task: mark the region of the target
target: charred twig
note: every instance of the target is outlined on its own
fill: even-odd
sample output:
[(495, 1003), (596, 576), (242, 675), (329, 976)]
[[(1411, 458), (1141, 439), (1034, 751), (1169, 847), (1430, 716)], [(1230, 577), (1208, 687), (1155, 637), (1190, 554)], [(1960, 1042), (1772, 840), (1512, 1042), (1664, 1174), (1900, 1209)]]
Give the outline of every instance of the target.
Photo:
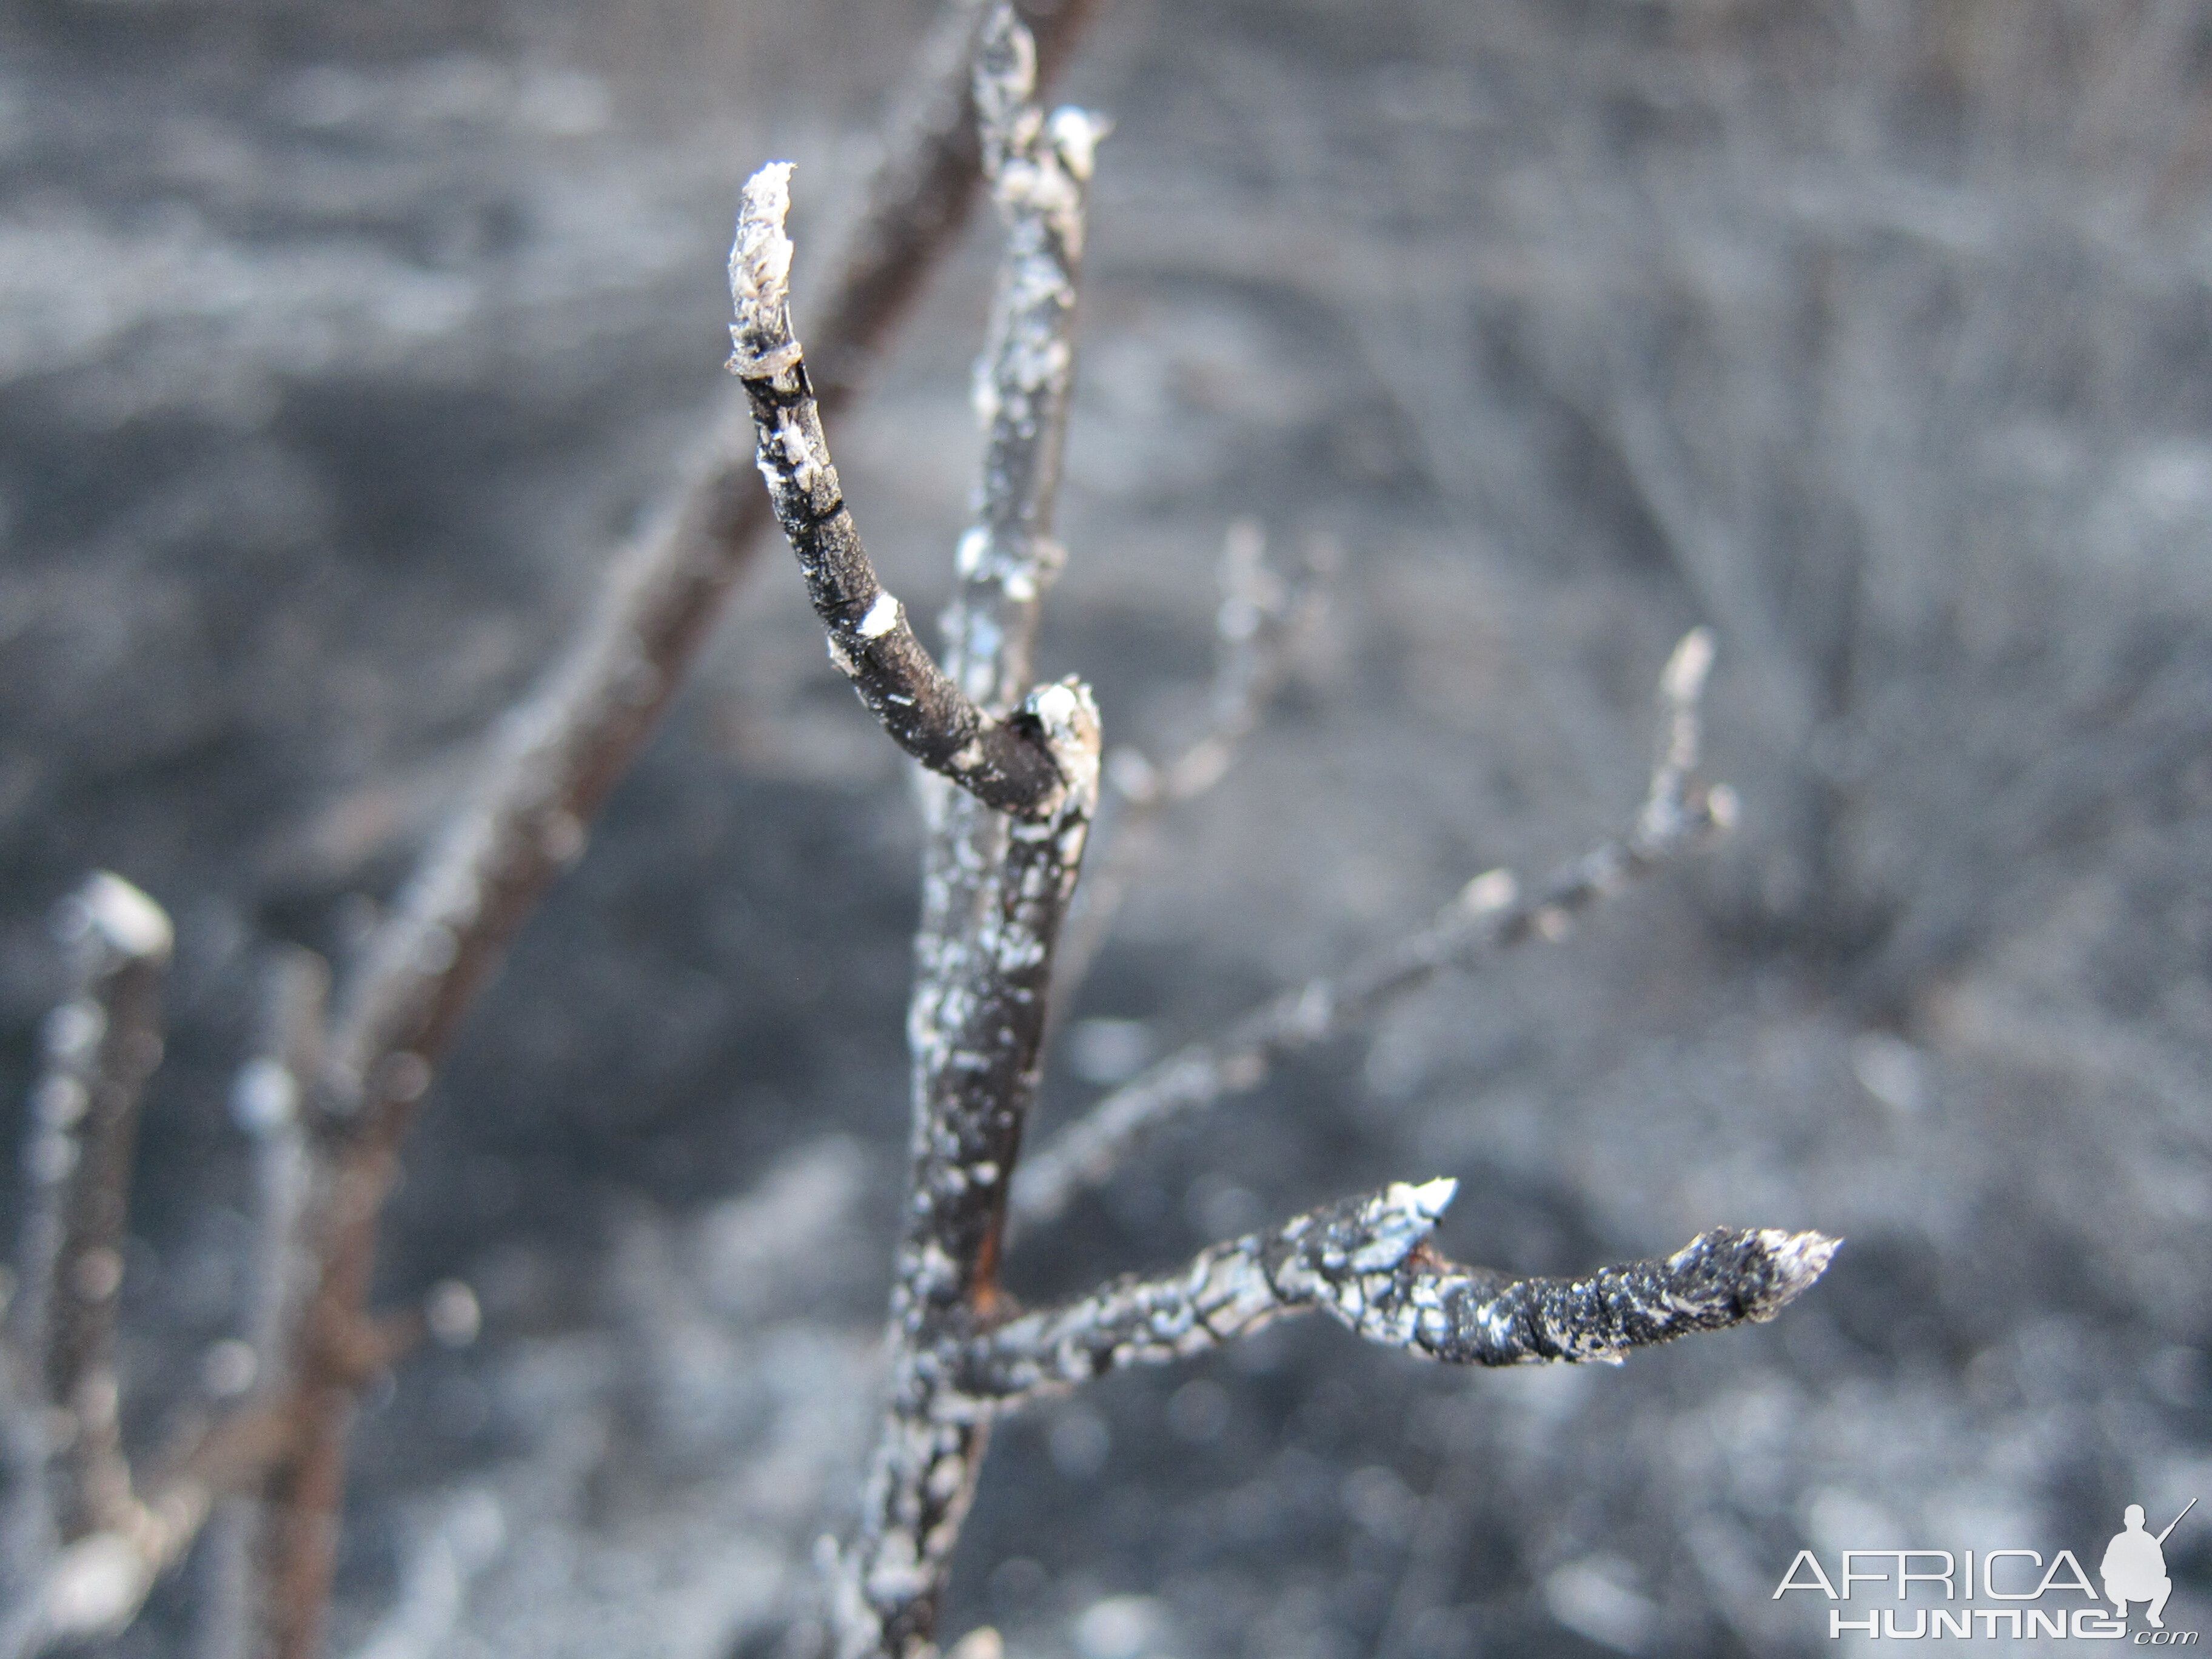
[(395, 1603), (352, 1656), (352, 1659), (430, 1659), (446, 1646), (465, 1607), (472, 1582), (495, 1561), (506, 1542), (506, 1521), (498, 1500), (487, 1490), (471, 1487), (447, 1501), (402, 1569)]
[(812, 605), (828, 632), (830, 659), (853, 683), (862, 701), (902, 750), (999, 809), (1041, 822), (1056, 811), (1064, 785), (1040, 732), (1018, 718), (991, 716), (944, 674), (915, 635), (900, 601), (882, 587), (847, 507), (788, 313), (788, 277), (793, 249), (784, 230), (791, 164), (775, 162), (749, 180), (728, 269), (737, 317), (730, 367), (744, 385), (758, 431), (758, 463), (776, 514), (805, 575)]
[[(948, 1564), (984, 1449), (981, 1427), (942, 1420), (938, 1353), (949, 1333), (972, 1329), (993, 1308), (1008, 1182), (1037, 1080), (1054, 943), (1082, 854), (1098, 784), (1098, 726), (1087, 690), (1072, 681), (1027, 695), (1039, 595), (1061, 558), (1049, 535), (1073, 364), (1073, 325), (1085, 180), (1099, 128), (1080, 112), (1063, 109), (1048, 120), (1034, 105), (1034, 46), (1010, 8), (994, 7), (976, 54), (975, 101), (982, 119), (982, 152), (1009, 234), (989, 338), (977, 365), (977, 403), (987, 437), (974, 526), (960, 544), (958, 592), (946, 620), (951, 676), (939, 674), (908, 633), (898, 651), (927, 670), (979, 732), (1017, 732), (1010, 709), (1034, 722), (1048, 744), (1052, 792), (1031, 803), (1011, 799), (956, 766), (941, 766), (886, 717), (893, 735), (943, 775), (924, 782), (930, 825), (909, 1033), (914, 1054), (915, 1121), (910, 1203), (896, 1261), (890, 1322), (891, 1390), (853, 1547), (836, 1563), (839, 1644), (843, 1653), (905, 1656), (927, 1649)], [(840, 657), (839, 612), (808, 558), (805, 514), (793, 508), (813, 490), (814, 526), (836, 491), (826, 454), (774, 376), (803, 397), (805, 374), (781, 319), (780, 172), (758, 179), (732, 264), (738, 364), (761, 414), (763, 466)], [(861, 665), (848, 654), (856, 682), (878, 713), (901, 706), (869, 695), (869, 684), (902, 658)], [(904, 620), (884, 596), (892, 624), (862, 641), (896, 639)], [(788, 434), (797, 431), (813, 477), (800, 479)], [(854, 541), (854, 580), (873, 582)]]
[(1013, 1217), (1023, 1224), (1048, 1220), (1061, 1212), (1078, 1192), (1102, 1179), (1140, 1138), (1161, 1124), (1256, 1085), (1276, 1060), (1336, 1036), (1443, 972), (1533, 937), (1563, 939), (1577, 914), (1726, 830), (1735, 821), (1735, 798), (1725, 787), (1702, 787), (1695, 779), (1699, 736), (1698, 702), (1712, 656), (1711, 635), (1700, 628), (1679, 643), (1661, 679), (1664, 712), (1657, 760), (1644, 800), (1626, 836), (1605, 842), (1524, 896), (1509, 872), (1492, 872), (1476, 878), (1420, 933), (1365, 956), (1343, 974), (1285, 992), (1236, 1023), (1221, 1036), (1188, 1045), (1110, 1094), (1034, 1155), (1016, 1188)]
[[(810, 370), (818, 402), (833, 414), (859, 388), (867, 362), (911, 300), (938, 255), (962, 224), (983, 167), (973, 89), (974, 46), (991, 8), (987, 0), (950, 0), (917, 55), (914, 71), (885, 127), (882, 158), (866, 191), (865, 206), (842, 248), (813, 334)], [(1014, 9), (1031, 40), (1037, 85), (1048, 88), (1062, 69), (1101, 0), (1022, 0)]]
[(1340, 1201), (1202, 1252), (1185, 1268), (1159, 1279), (1125, 1278), (1066, 1308), (1024, 1316), (967, 1340), (950, 1363), (958, 1384), (951, 1409), (995, 1408), (1033, 1395), (1065, 1389), (1124, 1365), (1180, 1358), (1234, 1339), (1288, 1315), (1321, 1309), (1367, 1340), (1446, 1363), (1493, 1366), (1559, 1361), (1618, 1363), (1628, 1350), (1772, 1316), (1820, 1276), (1838, 1243), (1819, 1233), (1711, 1229), (1667, 1259), (1603, 1268), (1585, 1279), (1522, 1278), (1450, 1263), (1425, 1243), (1457, 1186), (1445, 1178)]
[(160, 992), (173, 940), (170, 921), (154, 902), (118, 877), (95, 873), (61, 908), (57, 931), (74, 957), (76, 993), (51, 1015), (45, 1031), (47, 1068), (34, 1092), (23, 1165), (29, 1189), (11, 1344), (5, 1358), (9, 1441), (20, 1500), (8, 1518), (15, 1606), (0, 1626), (0, 1651), (13, 1656), (46, 1639), (58, 1611), (53, 1593), (82, 1541), (131, 1516), (131, 1476), (119, 1443), (117, 1390), (111, 1358), (139, 1097), (161, 1054)]
[(1215, 668), (1206, 731), (1172, 760), (1156, 764), (1134, 747), (1117, 747), (1108, 757), (1104, 780), (1121, 805), (1106, 820), (1103, 854), (1094, 857), (1062, 935), (1054, 991), (1056, 1012), (1069, 1007), (1154, 844), (1157, 823), (1164, 811), (1204, 795), (1224, 776), (1288, 672), (1291, 647), (1312, 621), (1320, 600), (1312, 572), (1303, 580), (1287, 580), (1265, 562), (1265, 532), (1255, 520), (1239, 519), (1228, 526), (1220, 562), (1221, 603), (1217, 612)]
[(285, 1270), (286, 1257), (301, 1249), (307, 1156), (298, 1112), (301, 1078), (310, 1074), (319, 1036), (326, 969), (311, 952), (288, 950), (274, 964), (260, 1054), (242, 1070), (233, 1103), (242, 1126), (255, 1136), (258, 1234), (247, 1328), (249, 1352), (269, 1359), (250, 1409), (201, 1434), (142, 1492), (126, 1488), (91, 1530), (63, 1552), (42, 1586), (42, 1638), (77, 1638), (120, 1628), (133, 1618), (158, 1576), (181, 1558), (211, 1512), (219, 1513), (209, 1559), (212, 1589), (204, 1650), (223, 1659), (245, 1659), (252, 1647), (257, 1506), (247, 1495), (266, 1462), (294, 1444), (297, 1404), (282, 1370), (283, 1353), (271, 1352), (283, 1326), (281, 1297), (300, 1277)]
[(301, 1421), (297, 1396), (288, 1394), (232, 1415), (194, 1437), (189, 1447), (137, 1495), (128, 1496), (100, 1528), (74, 1541), (55, 1559), (40, 1588), (29, 1650), (52, 1641), (95, 1638), (121, 1631), (137, 1614), (158, 1577), (182, 1559), (219, 1498), (248, 1492), (298, 1446)]
[[(230, 1101), (234, 1120), (252, 1143), (255, 1201), (252, 1259), (241, 1334), (231, 1351), (242, 1358), (242, 1378), (224, 1380), (231, 1392), (246, 1392), (264, 1408), (285, 1399), (293, 1382), (283, 1335), (295, 1324), (297, 1310), (287, 1304), (307, 1280), (303, 1258), (313, 1243), (307, 1204), (313, 1170), (303, 1107), (319, 1073), (329, 974), (324, 960), (304, 949), (285, 948), (276, 953), (267, 969), (265, 1009), (258, 1054), (239, 1072)], [(270, 1565), (260, 1495), (256, 1492), (217, 1498), (203, 1549), (204, 1589), (198, 1647), (198, 1659), (254, 1659), (269, 1598), (264, 1583)]]
[(77, 991), (49, 1019), (46, 1033), (48, 1067), (33, 1100), (33, 1132), (24, 1163), (30, 1188), (17, 1329), (33, 1384), (70, 1425), (58, 1458), (64, 1490), (58, 1531), (64, 1542), (81, 1537), (105, 1523), (129, 1503), (130, 1479), (118, 1440), (116, 1386), (110, 1359), (139, 1098), (161, 1054), (160, 993), (173, 938), (169, 920), (152, 900), (118, 878), (104, 872), (94, 875), (64, 906), (58, 930), (77, 959)]

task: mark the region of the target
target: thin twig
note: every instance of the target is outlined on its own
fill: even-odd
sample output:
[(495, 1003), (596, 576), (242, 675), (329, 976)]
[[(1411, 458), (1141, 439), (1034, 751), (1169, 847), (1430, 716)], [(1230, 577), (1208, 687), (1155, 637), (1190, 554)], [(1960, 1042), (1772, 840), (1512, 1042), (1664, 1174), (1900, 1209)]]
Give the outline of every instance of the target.
[(1095, 852), (1061, 937), (1054, 988), (1055, 1013), (1070, 1006), (1156, 843), (1156, 826), (1164, 811), (1203, 795), (1224, 778), (1287, 674), (1293, 647), (1312, 624), (1320, 605), (1319, 585), (1311, 568), (1302, 580), (1288, 580), (1266, 563), (1264, 530), (1256, 520), (1243, 517), (1227, 527), (1219, 567), (1222, 600), (1217, 613), (1215, 666), (1206, 731), (1173, 759), (1157, 764), (1133, 746), (1118, 746), (1108, 757), (1104, 780), (1120, 808), (1102, 817), (1103, 850)]
[(76, 959), (77, 992), (49, 1018), (46, 1032), (48, 1066), (33, 1101), (33, 1132), (24, 1162), (29, 1191), (18, 1331), (33, 1382), (70, 1425), (58, 1457), (64, 1490), (58, 1530), (64, 1541), (79, 1538), (101, 1525), (129, 1501), (130, 1476), (119, 1447), (117, 1391), (109, 1354), (119, 1290), (138, 1103), (161, 1052), (160, 994), (173, 937), (168, 918), (151, 899), (116, 876), (96, 873), (64, 905), (58, 930)]
[(33, 1650), (72, 1609), (52, 1593), (68, 1583), (67, 1565), (85, 1541), (132, 1515), (131, 1474), (120, 1447), (117, 1389), (111, 1357), (139, 1099), (161, 1053), (160, 994), (174, 936), (168, 918), (150, 898), (116, 876), (97, 872), (61, 907), (56, 931), (72, 955), (76, 990), (49, 1018), (45, 1031), (47, 1067), (34, 1092), (24, 1166), (28, 1191), (12, 1340), (6, 1363), (10, 1450), (21, 1498), (9, 1516), (9, 1543), (15, 1559), (13, 1607), (0, 1628), (0, 1654)]
[(41, 1588), (43, 1641), (79, 1638), (122, 1628), (135, 1616), (158, 1576), (181, 1558), (212, 1512), (216, 1518), (210, 1559), (210, 1599), (203, 1650), (225, 1659), (244, 1659), (255, 1647), (257, 1503), (239, 1487), (252, 1483), (264, 1460), (293, 1442), (295, 1401), (275, 1340), (283, 1328), (282, 1297), (301, 1276), (285, 1271), (285, 1258), (301, 1249), (308, 1158), (299, 1111), (302, 1078), (313, 1075), (328, 970), (313, 953), (289, 948), (272, 964), (259, 1055), (241, 1070), (233, 1109), (256, 1141), (257, 1237), (246, 1329), (259, 1374), (252, 1407), (204, 1432), (142, 1492), (127, 1488), (102, 1513), (98, 1528), (78, 1538), (55, 1561)]
[(76, 1540), (60, 1553), (42, 1581), (30, 1651), (50, 1642), (94, 1638), (118, 1632), (136, 1617), (158, 1577), (182, 1559), (221, 1496), (246, 1493), (298, 1447), (301, 1419), (296, 1396), (288, 1395), (231, 1415), (194, 1437), (187, 1450), (145, 1486), (143, 1495), (128, 1495), (100, 1528)]
[(1732, 791), (1698, 783), (1698, 700), (1713, 653), (1711, 634), (1699, 628), (1678, 644), (1661, 679), (1665, 708), (1656, 763), (1646, 797), (1626, 836), (1603, 842), (1525, 896), (1510, 873), (1495, 870), (1474, 879), (1421, 931), (1362, 957), (1340, 976), (1318, 979), (1285, 993), (1239, 1020), (1220, 1036), (1188, 1045), (1105, 1097), (1033, 1156), (1017, 1185), (1012, 1212), (1018, 1225), (1035, 1224), (1059, 1215), (1078, 1193), (1103, 1179), (1140, 1139), (1164, 1123), (1257, 1085), (1276, 1061), (1341, 1033), (1443, 972), (1534, 937), (1562, 939), (1577, 914), (1707, 842), (1733, 823), (1736, 808)]
[(792, 245), (784, 233), (791, 163), (773, 163), (748, 180), (729, 268), (735, 315), (730, 368), (744, 383), (758, 431), (758, 464), (777, 515), (805, 578), (811, 603), (828, 632), (830, 656), (895, 742), (924, 765), (952, 779), (990, 805), (1038, 822), (1048, 818), (1059, 806), (1063, 783), (1040, 733), (1014, 716), (992, 716), (945, 675), (914, 633), (902, 603), (882, 586), (845, 502), (788, 310)]
[[(314, 1243), (307, 1203), (313, 1174), (303, 1107), (318, 1075), (330, 973), (321, 957), (295, 946), (276, 951), (266, 970), (263, 1025), (256, 1055), (240, 1071), (232, 1089), (232, 1116), (252, 1144), (254, 1175), (254, 1239), (240, 1340), (252, 1368), (243, 1384), (264, 1407), (286, 1398), (293, 1382), (283, 1336), (296, 1322), (297, 1310), (287, 1305), (308, 1280), (302, 1257)], [(219, 1497), (210, 1516), (204, 1545), (198, 1659), (256, 1659), (270, 1597), (265, 1582), (270, 1565), (258, 1492)]]
[[(1019, 708), (1041, 721), (1063, 790), (1045, 823), (1011, 821), (968, 776), (925, 778), (929, 829), (909, 1035), (914, 1054), (915, 1122), (910, 1205), (896, 1265), (890, 1334), (891, 1389), (853, 1547), (833, 1563), (839, 1647), (845, 1655), (908, 1656), (928, 1649), (948, 1565), (984, 1450), (981, 1427), (940, 1421), (936, 1355), (949, 1332), (971, 1330), (993, 1309), (1008, 1182), (1037, 1081), (1054, 945), (1096, 805), (1099, 753), (1097, 717), (1086, 690), (1072, 682), (1027, 696), (1041, 591), (1062, 559), (1049, 536), (1073, 360), (1073, 322), (1083, 235), (1083, 195), (1099, 126), (1078, 110), (1047, 118), (1036, 107), (1034, 46), (1009, 6), (992, 10), (976, 52), (975, 101), (982, 120), (982, 151), (1009, 236), (989, 335), (977, 366), (977, 406), (986, 433), (975, 525), (959, 545), (959, 586), (947, 618), (949, 688), (988, 723)], [(748, 295), (763, 295), (781, 257), (764, 235), (747, 249), (742, 234), (734, 283), (743, 319)], [(763, 414), (763, 467), (782, 506), (793, 486), (773, 452), (782, 441)], [(788, 335), (739, 328), (739, 357), (781, 352)]]
[(967, 1340), (951, 1364), (958, 1390), (946, 1396), (948, 1409), (991, 1411), (1039, 1393), (1063, 1390), (1123, 1365), (1180, 1358), (1242, 1336), (1285, 1316), (1320, 1309), (1369, 1340), (1445, 1363), (1494, 1366), (1559, 1361), (1618, 1363), (1628, 1350), (1773, 1316), (1820, 1276), (1839, 1242), (1815, 1232), (1711, 1229), (1667, 1259), (1606, 1267), (1583, 1279), (1522, 1278), (1448, 1262), (1425, 1243), (1457, 1186), (1445, 1178), (1340, 1201), (1202, 1252), (1185, 1269), (1161, 1278), (1126, 1278), (1066, 1308), (1024, 1316)]

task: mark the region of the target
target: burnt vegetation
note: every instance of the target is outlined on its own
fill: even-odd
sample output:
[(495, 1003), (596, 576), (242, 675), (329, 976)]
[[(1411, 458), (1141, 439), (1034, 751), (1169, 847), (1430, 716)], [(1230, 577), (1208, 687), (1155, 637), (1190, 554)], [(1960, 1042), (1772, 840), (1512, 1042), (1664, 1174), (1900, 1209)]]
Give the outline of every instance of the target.
[[(1820, 1632), (1769, 1593), (1790, 1552), (1977, 1525), (2060, 1540), (2124, 1501), (2173, 1513), (2205, 1465), (2205, 811), (2212, 705), (2201, 261), (2208, 19), (2191, 5), (1763, 4), (1165, 13), (1063, 4), (908, 17), (262, 13), (240, 3), (21, 16), (0, 122), (21, 164), (0, 216), (22, 294), (5, 346), (0, 832), (14, 901), (0, 957), (21, 1129), (4, 1383), (4, 1651), (862, 1655), (1446, 1654), (1516, 1641), (1637, 1653), (1811, 1650)], [(730, 255), (738, 398), (710, 396), (712, 222), (761, 155)], [(1593, 1358), (1774, 1315), (1829, 1267), (1829, 1282), (1779, 1322), (1597, 1370), (1460, 1369)], [(2201, 1589), (2203, 1554), (2177, 1534), (2173, 1619)], [(1057, 73), (1115, 126), (1039, 100)], [(749, 565), (782, 530), (805, 578)]]

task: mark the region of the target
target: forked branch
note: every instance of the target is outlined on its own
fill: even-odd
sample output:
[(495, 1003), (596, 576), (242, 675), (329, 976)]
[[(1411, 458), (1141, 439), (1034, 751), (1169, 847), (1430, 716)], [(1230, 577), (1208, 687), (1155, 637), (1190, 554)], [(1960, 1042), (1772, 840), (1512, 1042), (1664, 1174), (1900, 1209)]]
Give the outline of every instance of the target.
[[(501, 721), (478, 780), (431, 848), (345, 990), (305, 1097), (313, 1191), (291, 1282), (271, 1290), (278, 1326), (260, 1346), (264, 1375), (287, 1377), (283, 1400), (257, 1399), (216, 1430), (175, 1480), (198, 1495), (137, 1558), (173, 1561), (200, 1524), (206, 1489), (249, 1489), (275, 1477), (281, 1498), (272, 1535), (278, 1659), (309, 1659), (318, 1642), (332, 1562), (350, 1401), (380, 1344), (365, 1316), (379, 1213), (396, 1174), (398, 1149), (452, 1035), (509, 939), (554, 878), (581, 853), (591, 820), (656, 722), (771, 514), (745, 473), (752, 422), (745, 410), (732, 409), (699, 445), (668, 507), (619, 555), (578, 636), (538, 690)], [(979, 0), (950, 0), (895, 106), (899, 112), (836, 270), (817, 343), (829, 367), (821, 397), (833, 407), (854, 392), (864, 368), (960, 224), (980, 169), (969, 67), (984, 9)], [(1065, 60), (1093, 8), (1091, 0), (1065, 0), (1038, 10), (1039, 55), (1048, 75)], [(27, 1413), (8, 1410), (9, 1446), (30, 1445)], [(132, 1516), (163, 1509), (159, 1492)], [(43, 1320), (39, 1291), (27, 1306)]]
[[(957, 595), (945, 620), (950, 675), (936, 670), (852, 543), (815, 539), (836, 490), (810, 408), (792, 403), (806, 384), (783, 313), (781, 284), (790, 258), (780, 228), (785, 169), (769, 168), (750, 187), (732, 267), (738, 367), (760, 416), (763, 470), (830, 635), (830, 650), (896, 738), (933, 769), (922, 788), (929, 823), (909, 1035), (914, 1060), (911, 1189), (896, 1259), (890, 1325), (890, 1396), (870, 1467), (858, 1535), (833, 1566), (841, 1652), (906, 1656), (927, 1650), (950, 1560), (984, 1450), (982, 1425), (945, 1418), (939, 1354), (951, 1334), (974, 1330), (994, 1310), (1008, 1184), (1037, 1083), (1055, 944), (1087, 838), (1099, 778), (1097, 716), (1086, 690), (1073, 681), (1029, 693), (1039, 595), (1062, 559), (1050, 531), (1073, 358), (1073, 329), (1086, 179), (1098, 126), (1073, 109), (1045, 118), (1035, 105), (1034, 45), (1007, 5), (994, 7), (978, 43), (975, 86), (984, 163), (1007, 228), (1007, 246), (975, 391), (986, 441), (974, 525), (960, 543)], [(1029, 801), (1011, 795), (985, 744), (1035, 733), (1052, 767), (1050, 792)], [(856, 646), (840, 626), (864, 598), (886, 623)], [(983, 763), (966, 765), (942, 735), (915, 732), (915, 721), (949, 720)], [(822, 573), (843, 558), (844, 606)]]

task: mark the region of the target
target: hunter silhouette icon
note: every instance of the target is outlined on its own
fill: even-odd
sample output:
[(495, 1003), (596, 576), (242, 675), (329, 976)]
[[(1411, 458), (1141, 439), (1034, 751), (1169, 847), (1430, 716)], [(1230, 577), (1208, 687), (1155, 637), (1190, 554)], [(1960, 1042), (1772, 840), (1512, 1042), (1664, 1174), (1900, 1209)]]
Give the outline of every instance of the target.
[(2147, 1618), (2151, 1628), (2165, 1628), (2160, 1615), (2172, 1589), (2162, 1555), (2162, 1543), (2196, 1504), (2193, 1498), (2175, 1521), (2155, 1536), (2144, 1531), (2145, 1512), (2141, 1505), (2129, 1504), (2124, 1514), (2124, 1530), (2111, 1540), (2100, 1568), (2107, 1596), (2124, 1621), (2130, 1601), (2148, 1601)]

